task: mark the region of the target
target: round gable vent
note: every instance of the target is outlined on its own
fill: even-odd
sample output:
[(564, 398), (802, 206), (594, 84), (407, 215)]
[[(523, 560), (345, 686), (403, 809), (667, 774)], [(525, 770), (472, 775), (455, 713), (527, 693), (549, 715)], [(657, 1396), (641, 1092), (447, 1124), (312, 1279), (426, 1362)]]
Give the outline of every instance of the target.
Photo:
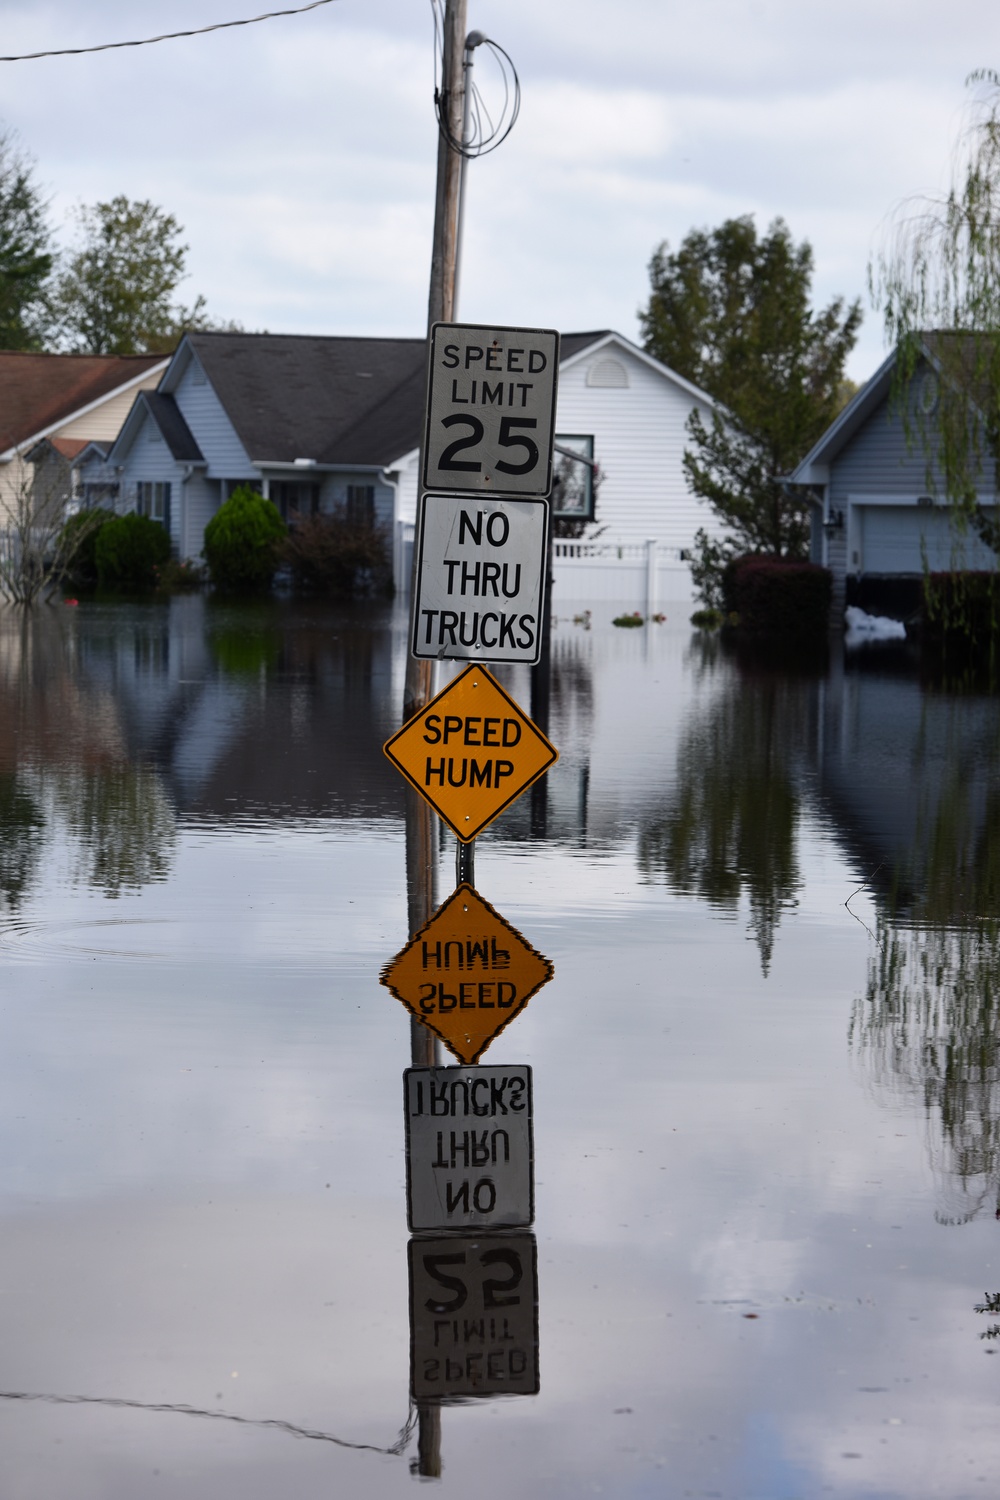
[(613, 388), (618, 389), (627, 388), (629, 384), (627, 370), (621, 362), (612, 358), (604, 358), (596, 361), (589, 367), (586, 383), (591, 387)]

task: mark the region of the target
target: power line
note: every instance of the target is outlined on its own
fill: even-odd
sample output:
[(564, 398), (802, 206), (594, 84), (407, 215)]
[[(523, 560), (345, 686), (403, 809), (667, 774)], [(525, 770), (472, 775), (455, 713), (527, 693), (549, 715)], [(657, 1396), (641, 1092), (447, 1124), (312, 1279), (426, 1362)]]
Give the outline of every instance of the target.
[[(519, 113), (521, 100), (520, 81), (515, 67), (508, 53), (497, 43), (484, 36), (480, 42), (491, 54), (499, 70), (504, 93), (499, 119), (495, 124), (475, 79), (471, 80), (468, 122), (470, 128), (468, 140), (459, 140), (452, 135), (447, 124), (447, 108), (443, 86), (439, 85), (439, 71), (443, 71), (444, 51), (444, 22), (441, 10), (442, 0), (431, 0), (434, 24), (435, 106), (439, 129), (451, 148), (466, 159), (471, 159), (490, 153), (506, 140), (513, 128)], [(471, 74), (466, 73), (466, 83), (470, 81)]]
[(0, 62), (5, 63), (63, 56), (76, 56), (110, 50), (143, 46), (170, 40), (197, 36), (225, 29), (250, 25), (272, 19), (302, 14), (333, 2), (333, 0), (312, 0), (307, 4), (290, 9), (278, 10), (247, 18), (214, 24), (195, 29), (181, 31), (135, 40), (114, 42), (87, 47), (60, 49), (13, 56), (0, 56)]

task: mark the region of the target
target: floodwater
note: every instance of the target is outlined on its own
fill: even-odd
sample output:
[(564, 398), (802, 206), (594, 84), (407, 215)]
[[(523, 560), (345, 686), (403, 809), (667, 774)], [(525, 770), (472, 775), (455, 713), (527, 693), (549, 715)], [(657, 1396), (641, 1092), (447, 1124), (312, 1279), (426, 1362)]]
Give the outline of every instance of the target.
[[(426, 1245), (408, 1233), (403, 1075), (411, 1060), (411, 1015), (379, 977), (408, 941), (404, 783), (380, 749), (400, 721), (406, 625), (399, 607), (233, 609), (189, 597), (164, 606), (90, 605), (0, 615), (0, 1485), (4, 1500), (401, 1496), (429, 1483), (444, 1496), (708, 1496), (752, 1500), (991, 1496), (1000, 1489), (1000, 1074), (996, 1049), (1000, 978), (1000, 707), (996, 698), (926, 685), (907, 663), (871, 652), (818, 673), (765, 671), (692, 634), (683, 607), (635, 631), (561, 617), (555, 628), (550, 737), (562, 753), (541, 794), (528, 792), (477, 841), (476, 891), (555, 971), (480, 1059), (509, 1080), (532, 1072), (534, 1226)], [(477, 1335), (440, 1311), (504, 1307), (494, 1359), (468, 1363)], [(438, 900), (455, 889), (454, 837), (439, 834)], [(499, 677), (527, 709), (528, 673), (513, 668)], [(500, 1394), (459, 1397), (471, 1367)]]

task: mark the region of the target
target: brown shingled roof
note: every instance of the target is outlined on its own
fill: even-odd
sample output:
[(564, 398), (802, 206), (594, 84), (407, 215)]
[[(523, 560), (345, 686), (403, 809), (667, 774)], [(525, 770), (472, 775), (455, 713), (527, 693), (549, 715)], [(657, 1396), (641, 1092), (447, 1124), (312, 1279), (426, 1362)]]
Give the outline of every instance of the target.
[(27, 442), (39, 434), (72, 417), (74, 413), (107, 395), (164, 361), (164, 355), (122, 356), (98, 356), (0, 351), (0, 453)]

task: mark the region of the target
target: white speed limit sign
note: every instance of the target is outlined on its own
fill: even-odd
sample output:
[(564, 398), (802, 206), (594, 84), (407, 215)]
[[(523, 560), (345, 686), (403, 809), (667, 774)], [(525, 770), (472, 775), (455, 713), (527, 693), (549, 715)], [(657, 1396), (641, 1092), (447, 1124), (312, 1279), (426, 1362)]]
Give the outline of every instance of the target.
[(560, 335), (554, 330), (504, 327), (489, 328), (463, 324), (435, 324), (431, 332), (427, 416), (423, 449), (423, 486), (424, 490), (543, 497), (550, 493)]

